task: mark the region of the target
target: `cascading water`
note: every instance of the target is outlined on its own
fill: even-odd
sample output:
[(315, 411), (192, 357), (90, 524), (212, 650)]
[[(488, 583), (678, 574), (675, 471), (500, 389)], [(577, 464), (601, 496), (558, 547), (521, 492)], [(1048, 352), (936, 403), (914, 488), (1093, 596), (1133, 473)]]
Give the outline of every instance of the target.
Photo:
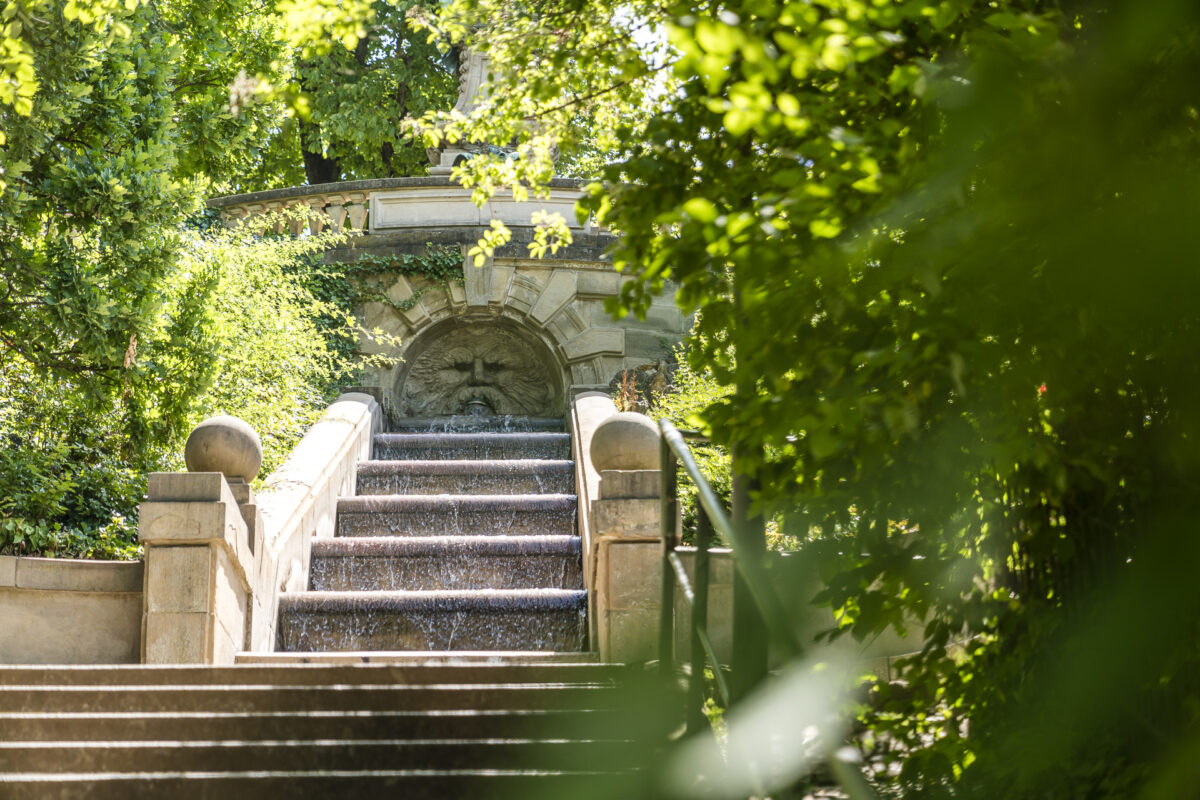
[(309, 591), (281, 596), (277, 647), (281, 650), (512, 650), (579, 651), (585, 646), (586, 593), (583, 589), (580, 542), (575, 527), (574, 468), (562, 419), (485, 416), (483, 405), (453, 417), (403, 419), (395, 432), (376, 436), (373, 460), (359, 464), (356, 496), (340, 499), (335, 538), (313, 542)]

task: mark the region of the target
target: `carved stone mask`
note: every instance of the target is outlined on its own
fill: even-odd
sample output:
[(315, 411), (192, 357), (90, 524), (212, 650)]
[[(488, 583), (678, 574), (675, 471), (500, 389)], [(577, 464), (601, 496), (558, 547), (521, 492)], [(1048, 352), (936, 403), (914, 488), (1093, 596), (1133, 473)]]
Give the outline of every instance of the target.
[(401, 395), (406, 413), (417, 416), (433, 416), (465, 413), (483, 406), (492, 414), (544, 416), (560, 413), (554, 406), (555, 384), (548, 367), (529, 344), (508, 330), (493, 325), (475, 325), (449, 330), (432, 342), (416, 357), (407, 375)]

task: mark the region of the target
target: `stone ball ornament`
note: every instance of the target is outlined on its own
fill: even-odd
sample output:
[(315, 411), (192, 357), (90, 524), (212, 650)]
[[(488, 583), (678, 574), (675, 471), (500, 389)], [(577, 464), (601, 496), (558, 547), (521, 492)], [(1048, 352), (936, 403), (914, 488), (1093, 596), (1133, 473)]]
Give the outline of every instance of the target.
[(193, 429), (187, 440), (184, 451), (185, 464), (189, 472), (222, 472), (229, 480), (241, 480), (249, 484), (257, 475), (262, 463), (262, 446), (260, 438), (251, 426), (239, 418), (227, 415), (213, 416), (202, 422)]
[(660, 465), (660, 433), (657, 424), (646, 415), (634, 412), (621, 412), (609, 417), (598, 425), (593, 435), (589, 451), (593, 464), (597, 470), (643, 470), (658, 469)]

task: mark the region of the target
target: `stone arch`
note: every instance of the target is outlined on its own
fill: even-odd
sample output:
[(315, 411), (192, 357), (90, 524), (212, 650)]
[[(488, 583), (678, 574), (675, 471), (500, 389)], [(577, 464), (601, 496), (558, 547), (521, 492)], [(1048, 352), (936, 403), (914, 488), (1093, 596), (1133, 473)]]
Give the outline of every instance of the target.
[[(562, 414), (570, 387), (596, 387), (606, 385), (611, 376), (626, 366), (626, 330), (601, 315), (603, 300), (618, 293), (620, 276), (606, 263), (497, 259), (478, 269), (469, 263), (465, 266), (466, 286), (452, 285), (449, 290), (400, 276), (387, 293), (394, 306), (373, 304), (364, 310), (368, 327), (379, 327), (403, 340), (398, 353), (402, 360), (392, 371), (389, 381), (398, 409), (404, 410), (402, 393), (414, 360), (428, 344), (427, 334), (443, 335), (443, 326), (470, 326), (492, 322), (542, 348), (541, 355), (556, 366), (557, 397), (562, 400)], [(662, 332), (677, 335), (678, 328)]]
[(465, 314), (434, 323), (423, 329), (405, 350), (404, 360), (396, 370), (393, 392), (399, 412), (406, 416), (435, 416), (470, 413), (474, 410), (491, 415), (557, 416), (565, 412), (565, 369), (545, 342), (532, 331), (513, 321), (487, 314)]

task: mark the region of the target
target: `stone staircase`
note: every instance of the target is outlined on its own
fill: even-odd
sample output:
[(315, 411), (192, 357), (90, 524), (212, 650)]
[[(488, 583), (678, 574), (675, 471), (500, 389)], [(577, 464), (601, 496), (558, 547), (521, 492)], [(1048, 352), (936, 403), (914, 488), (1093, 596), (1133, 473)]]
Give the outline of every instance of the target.
[(392, 664), (321, 664), (267, 663), (220, 667), (0, 667), (0, 798), (245, 798), (405, 797), (412, 798), (582, 796), (628, 796), (641, 780), (635, 766), (645, 745), (629, 738), (631, 712), (617, 684), (622, 668), (591, 663), (424, 657), (407, 661), (393, 657)]
[(586, 650), (586, 593), (583, 589), (570, 445), (561, 420), (463, 419), (447, 432), (445, 420), (411, 420), (399, 431), (375, 437), (375, 460), (360, 464), (356, 496), (340, 498), (335, 538), (313, 541), (308, 591), (281, 596), (276, 653), (241, 653), (234, 667), (0, 667), (0, 798), (284, 798), (634, 797), (645, 793), (645, 766), (665, 737), (658, 685), (641, 686), (642, 672), (597, 662)]
[(574, 466), (562, 420), (501, 417), (406, 420), (399, 431), (375, 436), (373, 460), (358, 465), (356, 496), (339, 499), (336, 538), (314, 541), (311, 555), (309, 591), (281, 596), (277, 649), (289, 652), (330, 651), (582, 651), (586, 645), (586, 593), (583, 588), (580, 541), (575, 529)]

